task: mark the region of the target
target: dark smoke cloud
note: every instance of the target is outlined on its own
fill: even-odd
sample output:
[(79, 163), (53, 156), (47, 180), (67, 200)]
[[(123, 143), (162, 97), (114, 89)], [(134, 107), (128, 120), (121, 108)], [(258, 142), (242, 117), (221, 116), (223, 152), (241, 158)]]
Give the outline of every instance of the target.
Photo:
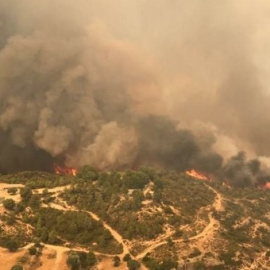
[(21, 171), (26, 170), (42, 170), (51, 171), (53, 167), (53, 161), (50, 154), (40, 149), (36, 149), (34, 145), (29, 142), (26, 146), (22, 148), (12, 144), (9, 134), (1, 132), (0, 135), (1, 139), (1, 143), (0, 145), (1, 149), (0, 162), (0, 172), (5, 173)]
[(222, 169), (222, 175), (223, 179), (227, 181), (230, 185), (238, 187), (242, 187), (258, 185), (263, 185), (269, 181), (270, 174), (269, 170), (262, 169), (260, 161), (256, 159), (248, 160), (245, 152), (239, 152), (237, 155), (230, 158)]
[[(93, 165), (101, 169), (126, 168), (143, 164), (156, 165), (178, 170), (193, 168), (210, 173), (217, 173), (238, 183), (252, 183), (268, 177), (264, 172), (270, 151), (268, 145), (270, 116), (268, 112), (269, 94), (266, 72), (270, 63), (262, 60), (268, 50), (260, 47), (263, 41), (268, 44), (270, 40), (265, 36), (268, 9), (263, 1), (240, 0), (236, 2), (232, 0), (219, 2), (212, 0), (171, 1), (159, 0), (118, 1), (100, 0), (58, 1), (46, 0), (0, 0), (0, 145), (3, 150), (0, 155), (0, 168), (5, 171), (52, 168), (52, 164), (60, 160), (71, 166)], [(246, 150), (248, 156), (236, 155), (240, 149)], [(264, 156), (255, 161), (248, 161), (255, 156)]]
[[(64, 155), (69, 165), (80, 166), (91, 163), (101, 168), (110, 168), (130, 164), (136, 152), (137, 140), (136, 132), (132, 126), (125, 124), (129, 118), (134, 118), (135, 112), (140, 106), (140, 99), (134, 100), (133, 95), (140, 95), (141, 88), (156, 87), (152, 72), (148, 65), (147, 61), (143, 61), (139, 52), (132, 44), (114, 39), (108, 32), (102, 22), (94, 21), (87, 26), (79, 24), (77, 32), (72, 21), (65, 21), (72, 26), (62, 24), (61, 18), (54, 30), (49, 22), (48, 28), (41, 23), (41, 28), (38, 23), (33, 31), (23, 35), (12, 33), (10, 37), (2, 43), (6, 43), (0, 52), (1, 73), (0, 78), (0, 127), (9, 138), (8, 145), (12, 153), (14, 147), (28, 149), (30, 144), (37, 152), (44, 149), (53, 159)], [(64, 27), (61, 33), (57, 27), (59, 24)], [(3, 18), (5, 24), (10, 23)]]
[(151, 165), (155, 164), (163, 167), (182, 171), (193, 168), (206, 172), (211, 173), (217, 172), (221, 168), (222, 162), (222, 157), (215, 153), (211, 153), (211, 147), (207, 148), (201, 148), (193, 133), (185, 129), (178, 129), (176, 123), (166, 117), (156, 116), (148, 116), (139, 120), (138, 125), (138, 130), (140, 135), (138, 145), (139, 145), (137, 159), (138, 164), (142, 163)]
[[(155, 53), (159, 55), (165, 71), (170, 80), (168, 81), (169, 89), (168, 99), (171, 106), (171, 115), (175, 117), (182, 116), (181, 121), (186, 121), (187, 125), (195, 120), (215, 126), (218, 135), (217, 150), (224, 152), (223, 141), (224, 135), (233, 139), (232, 153), (236, 154), (240, 148), (254, 155), (269, 156), (270, 152), (268, 145), (270, 117), (268, 111), (270, 100), (269, 82), (266, 74), (269, 72), (268, 49), (269, 39), (265, 25), (269, 25), (269, 5), (264, 1), (225, 1), (219, 2), (211, 0), (203, 1), (196, 0), (188, 1), (172, 1), (169, 6), (165, 1), (159, 0), (153, 9), (153, 15), (143, 17), (149, 35), (149, 39), (157, 44)], [(145, 1), (144, 5), (148, 8), (153, 7), (153, 1)], [(161, 18), (162, 23), (153, 20), (153, 16)]]

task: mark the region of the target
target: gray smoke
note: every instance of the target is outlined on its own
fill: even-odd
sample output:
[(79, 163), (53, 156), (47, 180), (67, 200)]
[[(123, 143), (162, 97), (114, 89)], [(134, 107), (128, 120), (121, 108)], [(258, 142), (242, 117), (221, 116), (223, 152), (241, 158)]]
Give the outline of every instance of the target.
[[(0, 156), (0, 168), (5, 171), (52, 168), (52, 163), (61, 161), (67, 165), (79, 167), (89, 164), (101, 169), (126, 168), (147, 164), (182, 170), (193, 168), (210, 173), (218, 173), (235, 181), (253, 183), (264, 178), (261, 164), (248, 161), (257, 155), (265, 162), (270, 154), (268, 139), (270, 135), (269, 94), (267, 71), (270, 65), (266, 57), (270, 40), (267, 34), (268, 13), (270, 9), (263, 1), (242, 0), (236, 1), (231, 0), (219, 2), (212, 0), (171, 1), (159, 0), (118, 1), (100, 0), (58, 1), (46, 0), (0, 0), (0, 145), (2, 150)], [(246, 151), (248, 157), (229, 158), (240, 150)], [(235, 168), (240, 172), (234, 174)]]
[(246, 153), (240, 151), (237, 155), (230, 158), (222, 169), (221, 172), (221, 177), (228, 183), (233, 186), (240, 187), (252, 186), (257, 185), (263, 185), (269, 181), (270, 171), (265, 169), (261, 167), (260, 161), (256, 159), (250, 160), (246, 157)]
[[(27, 34), (16, 33), (12, 32), (7, 38), (5, 33), (0, 39), (4, 45), (0, 52), (1, 73), (0, 78), (0, 95), (1, 101), (0, 126), (4, 136), (9, 138), (10, 153), (14, 146), (26, 150), (30, 144), (36, 151), (45, 150), (53, 159), (63, 155), (69, 164), (75, 166), (81, 166), (89, 163), (104, 168), (126, 165), (131, 163), (136, 153), (136, 144), (137, 138), (133, 127), (126, 123), (134, 117), (135, 111), (140, 105), (140, 101), (135, 101), (132, 97), (132, 93), (139, 95), (142, 88), (150, 87), (155, 84), (151, 71), (136, 48), (128, 42), (117, 40), (110, 35), (102, 22), (96, 20), (88, 25), (80, 24), (75, 27), (72, 20), (52, 15), (52, 22), (47, 20), (48, 26), (43, 24), (44, 17), (34, 23), (38, 24), (32, 29), (26, 27)], [(7, 29), (10, 21), (2, 17), (2, 23)], [(13, 12), (10, 2), (6, 13)], [(20, 12), (15, 15), (19, 18), (26, 16)], [(27, 13), (26, 7), (19, 5)], [(56, 30), (51, 26), (56, 22)], [(43, 2), (42, 7), (48, 8)]]
[(210, 173), (218, 172), (222, 165), (222, 158), (217, 154), (211, 152), (211, 148), (201, 148), (192, 132), (188, 130), (176, 128), (176, 124), (172, 121), (165, 117), (155, 116), (148, 116), (139, 120), (137, 128), (139, 132), (139, 145), (137, 159), (137, 164), (142, 164), (140, 163), (151, 165), (155, 164), (166, 168), (183, 171), (188, 169), (195, 168)]

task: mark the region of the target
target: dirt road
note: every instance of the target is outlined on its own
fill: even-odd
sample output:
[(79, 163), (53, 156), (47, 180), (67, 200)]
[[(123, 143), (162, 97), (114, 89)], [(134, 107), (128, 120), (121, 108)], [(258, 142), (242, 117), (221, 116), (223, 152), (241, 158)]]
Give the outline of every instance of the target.
[[(213, 213), (209, 212), (208, 216), (209, 222), (205, 228), (198, 234), (189, 238), (189, 240), (196, 240), (200, 238), (205, 238), (215, 230), (218, 228), (218, 221), (213, 217)], [(222, 200), (223, 200), (221, 194), (219, 193), (213, 188), (207, 185), (206, 185), (210, 190), (216, 194), (216, 196), (212, 206), (216, 211), (223, 211)], [(162, 242), (155, 243), (147, 248), (142, 252), (136, 256), (136, 259), (141, 259), (149, 253), (161, 246), (166, 244), (168, 242), (166, 241), (160, 241)], [(175, 243), (180, 243), (184, 241), (184, 239), (174, 240)], [(166, 236), (169, 237), (170, 235)]]

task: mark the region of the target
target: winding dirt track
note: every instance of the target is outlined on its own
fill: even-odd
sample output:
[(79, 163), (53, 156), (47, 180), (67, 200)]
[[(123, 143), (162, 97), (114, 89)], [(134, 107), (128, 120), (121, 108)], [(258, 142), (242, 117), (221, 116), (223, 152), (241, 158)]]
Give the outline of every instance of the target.
[[(97, 221), (101, 221), (104, 227), (109, 230), (112, 235), (117, 242), (123, 245), (123, 252), (117, 256), (121, 258), (123, 258), (125, 254), (129, 253), (134, 260), (134, 256), (132, 256), (128, 247), (125, 242), (123, 237), (115, 230), (98, 216), (98, 215), (90, 211), (84, 211), (87, 213), (95, 220)], [(60, 192), (69, 187), (70, 186), (65, 186), (67, 187), (63, 187), (52, 189), (50, 189), (49, 192), (56, 192), (56, 196), (58, 200), (66, 206), (67, 207), (63, 207), (62, 205), (54, 203), (55, 204), (51, 204), (51, 208), (56, 208), (63, 211), (67, 211), (70, 210), (75, 211), (79, 211), (77, 208), (66, 205), (66, 203), (58, 196)], [(61, 248), (57, 250), (57, 255), (61, 256), (58, 261), (61, 262), (62, 255), (64, 251), (71, 250), (62, 247), (58, 247)], [(97, 255), (103, 255), (109, 257), (114, 257), (114, 255), (108, 254), (103, 254), (96, 252), (94, 253)], [(147, 268), (143, 265), (141, 265), (141, 270), (147, 270)], [(38, 192), (42, 192), (40, 189)], [(57, 268), (52, 269), (57, 270)], [(82, 251), (81, 248), (80, 251)]]
[[(211, 211), (208, 215), (209, 222), (205, 228), (198, 234), (194, 236), (189, 238), (189, 240), (197, 240), (197, 239), (206, 237), (207, 235), (211, 233), (218, 227), (218, 223), (216, 219), (213, 218), (213, 214)], [(216, 194), (215, 200), (212, 205), (213, 208), (217, 211), (222, 211), (222, 196), (213, 188), (205, 184), (206, 187)], [(168, 242), (166, 241), (160, 241), (162, 242), (155, 243), (147, 248), (142, 252), (136, 256), (136, 259), (141, 259), (149, 253), (161, 246), (166, 244)], [(174, 240), (175, 243), (179, 243), (184, 242), (184, 239)], [(166, 236), (170, 238), (171, 235)]]
[[(123, 237), (115, 230), (105, 222), (96, 214), (90, 211), (86, 211), (95, 221), (101, 221), (104, 227), (109, 230), (116, 241), (123, 245), (123, 252), (118, 256), (122, 257), (126, 254), (130, 252), (128, 247), (125, 242)], [(218, 222), (213, 218), (212, 211), (208, 215), (209, 222), (205, 228), (198, 234), (194, 236), (189, 238), (189, 240), (195, 240), (206, 237), (209, 234), (213, 232), (218, 225)], [(72, 210), (73, 211), (79, 211), (76, 207), (67, 206), (65, 202), (58, 196), (60, 192), (69, 187), (70, 186), (64, 187), (58, 187), (53, 189), (49, 189), (50, 192), (55, 192), (57, 199), (63, 204), (67, 207), (55, 203), (51, 204), (51, 207), (64, 211)], [(222, 196), (212, 187), (205, 184), (205, 186), (213, 192), (214, 192), (216, 196), (212, 206), (216, 211), (222, 211)], [(149, 253), (168, 242), (164, 240), (157, 243), (153, 242), (153, 244), (147, 248), (142, 252), (135, 257), (135, 259), (141, 259)], [(174, 240), (175, 243), (179, 243), (184, 241), (184, 239)], [(170, 237), (173, 234), (167, 234), (164, 238)], [(41, 193), (43, 189), (39, 189), (38, 192)]]
[(112, 235), (118, 243), (122, 244), (123, 248), (123, 253), (118, 256), (123, 257), (125, 254), (130, 253), (129, 249), (125, 243), (123, 237), (116, 231), (105, 222), (102, 220), (95, 214), (93, 212), (87, 211), (88, 214), (91, 215), (92, 218), (98, 221), (102, 221), (104, 227), (109, 230)]
[[(105, 222), (96, 214), (90, 211), (86, 211), (95, 221), (101, 221), (104, 227), (109, 230), (112, 235), (118, 243), (122, 244), (123, 248), (123, 252), (118, 256), (123, 257), (125, 254), (130, 253), (129, 247), (126, 244), (124, 238), (115, 230)], [(56, 197), (59, 201), (59, 203), (52, 203), (50, 207), (65, 211), (79, 211), (76, 207), (67, 206), (65, 202), (59, 197), (59, 193), (65, 189), (70, 187), (68, 186), (63, 187), (58, 187), (50, 189), (49, 188), (49, 192), (54, 192)], [(189, 240), (194, 240), (205, 237), (209, 234), (213, 232), (218, 226), (218, 222), (213, 217), (212, 212), (209, 212), (208, 216), (209, 222), (205, 228), (198, 234), (194, 236), (189, 238)], [(71, 249), (65, 247), (59, 246), (52, 246), (46, 244), (45, 246), (52, 249), (56, 250), (57, 254), (56, 255), (56, 261), (53, 270), (57, 270), (62, 259), (63, 253)], [(212, 206), (216, 211), (223, 211), (222, 202), (222, 197), (220, 193), (219, 193), (213, 188), (205, 184), (207, 188), (214, 192), (216, 196)], [(167, 243), (168, 242), (164, 240), (157, 243), (153, 242), (153, 244), (147, 248), (142, 252), (135, 257), (135, 259), (142, 259), (146, 254)], [(97, 255), (102, 255), (112, 257), (115, 255), (105, 254), (101, 254), (96, 252)], [(184, 241), (184, 239), (174, 240), (175, 243), (179, 243)], [(45, 189), (37, 189), (36, 192), (40, 193)], [(171, 237), (172, 233), (164, 236), (164, 238)], [(23, 248), (27, 249), (33, 244), (30, 244)], [(83, 249), (75, 249), (73, 250), (84, 251)], [(148, 269), (142, 265), (141, 269)]]
[[(101, 221), (104, 227), (109, 230), (112, 235), (117, 242), (123, 245), (123, 252), (118, 256), (123, 257), (125, 254), (130, 253), (128, 246), (126, 245), (124, 240), (122, 236), (115, 230), (104, 221), (96, 214), (90, 211), (84, 211), (87, 213), (95, 220), (97, 221)], [(75, 211), (79, 211), (77, 208), (66, 205), (66, 203), (57, 195), (67, 187), (63, 187), (61, 188), (51, 189), (48, 191), (53, 192), (57, 192), (56, 196), (59, 201), (67, 207), (63, 207), (61, 204), (53, 203), (50, 206), (59, 210), (66, 211), (70, 211), (68, 210)], [(41, 190), (38, 191), (41, 192)]]

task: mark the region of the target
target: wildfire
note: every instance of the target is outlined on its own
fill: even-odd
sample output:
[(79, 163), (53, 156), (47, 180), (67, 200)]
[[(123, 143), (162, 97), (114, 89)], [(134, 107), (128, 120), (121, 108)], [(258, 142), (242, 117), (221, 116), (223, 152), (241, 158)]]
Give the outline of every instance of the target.
[(210, 179), (206, 176), (201, 173), (200, 173), (193, 169), (192, 169), (188, 171), (186, 171), (186, 174), (197, 179), (206, 181), (210, 181)]
[(268, 182), (262, 187), (265, 189), (270, 189), (270, 182)]
[(76, 176), (77, 174), (77, 170), (75, 168), (67, 167), (55, 166), (54, 169), (55, 173), (59, 175), (71, 175)]

